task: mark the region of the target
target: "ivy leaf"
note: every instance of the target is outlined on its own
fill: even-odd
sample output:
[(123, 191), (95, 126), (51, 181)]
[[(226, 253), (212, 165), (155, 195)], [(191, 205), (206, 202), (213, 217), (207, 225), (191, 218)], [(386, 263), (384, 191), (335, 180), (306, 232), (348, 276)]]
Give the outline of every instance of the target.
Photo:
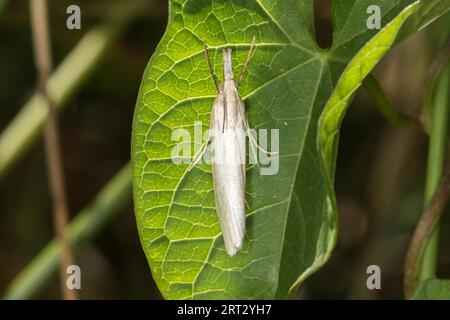
[(413, 297), (414, 300), (450, 300), (450, 280), (430, 279), (425, 281), (421, 282), (415, 293)]
[[(367, 41), (384, 31), (390, 40), (383, 53), (392, 45), (401, 26), (412, 13), (421, 11), (420, 1), (409, 7), (412, 1), (378, 1), (386, 28), (381, 31), (366, 29), (367, 8), (374, 0), (335, 0), (333, 9), (334, 45), (328, 50), (319, 49), (314, 38), (313, 0), (307, 0), (231, 0), (172, 0), (170, 4), (170, 16), (167, 30), (145, 71), (138, 97), (133, 126), (132, 151), (134, 198), (137, 223), (142, 244), (154, 277), (164, 297), (171, 299), (267, 299), (292, 297), (303, 280), (326, 262), (335, 244), (337, 229), (337, 215), (332, 182), (337, 129), (348, 99), (342, 102), (339, 94), (356, 91), (361, 76), (348, 63)], [(243, 248), (232, 258), (226, 254), (216, 213), (210, 165), (202, 164), (188, 172), (188, 164), (174, 164), (171, 158), (172, 150), (180, 142), (171, 140), (173, 131), (180, 128), (188, 129), (194, 141), (194, 121), (201, 121), (206, 130), (215, 93), (204, 56), (203, 47), (207, 42), (215, 74), (222, 75), (221, 49), (232, 48), (235, 76), (240, 72), (253, 37), (257, 45), (245, 79), (238, 90), (244, 100), (250, 124), (253, 128), (279, 129), (280, 154), (278, 174), (261, 176), (258, 167), (247, 167), (247, 230)], [(326, 111), (319, 126), (317, 121), (331, 95)], [(372, 67), (383, 54), (368, 58)], [(195, 143), (191, 156), (201, 147)], [(347, 78), (338, 82), (344, 69)], [(337, 109), (333, 101), (341, 103)]]

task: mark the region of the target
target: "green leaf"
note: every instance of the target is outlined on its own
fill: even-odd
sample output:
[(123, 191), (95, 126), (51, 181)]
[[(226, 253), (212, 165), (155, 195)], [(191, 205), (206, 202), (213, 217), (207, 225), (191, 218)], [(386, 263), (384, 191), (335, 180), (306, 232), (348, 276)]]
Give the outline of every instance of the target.
[(425, 281), (421, 282), (415, 293), (413, 297), (414, 300), (450, 300), (450, 280), (430, 279)]
[(340, 124), (344, 116), (353, 95), (360, 86), (365, 78), (372, 70), (376, 65), (400, 38), (402, 39), (427, 25), (450, 10), (450, 2), (439, 0), (429, 1), (416, 1), (412, 4), (408, 6), (393, 19), (381, 30), (366, 43), (361, 50), (359, 50), (346, 67), (339, 80), (320, 118), (319, 123), (320, 132), (318, 144), (322, 150), (322, 154), (328, 168), (333, 168), (337, 150), (337, 146)]
[[(314, 38), (313, 1), (226, 0), (179, 0), (170, 2), (170, 18), (166, 32), (144, 73), (134, 117), (132, 144), (134, 199), (137, 223), (143, 247), (158, 286), (164, 296), (171, 299), (283, 298), (292, 297), (303, 280), (326, 262), (335, 244), (337, 229), (337, 214), (332, 184), (333, 166), (322, 161), (322, 150), (317, 147), (319, 117), (349, 60), (377, 31), (368, 31), (366, 27), (366, 9), (374, 0), (334, 1), (334, 45), (328, 50), (319, 49)], [(204, 57), (203, 44), (207, 42), (216, 75), (221, 75), (221, 49), (232, 48), (234, 72), (238, 76), (254, 35), (257, 47), (245, 79), (238, 89), (245, 103), (250, 125), (254, 128), (280, 129), (280, 155), (279, 172), (272, 176), (260, 176), (258, 167), (247, 168), (247, 230), (243, 248), (233, 258), (226, 255), (216, 213), (210, 165), (201, 164), (188, 173), (188, 164), (176, 165), (171, 160), (172, 149), (179, 142), (171, 140), (173, 129), (187, 128), (193, 137), (194, 121), (201, 121), (206, 131), (215, 92)], [(395, 18), (398, 29), (412, 12), (398, 14), (412, 1), (386, 1), (379, 1), (384, 24)], [(333, 123), (328, 115), (320, 136), (324, 138)], [(349, 78), (346, 87), (354, 85), (355, 79)], [(197, 142), (195, 152), (201, 146)]]

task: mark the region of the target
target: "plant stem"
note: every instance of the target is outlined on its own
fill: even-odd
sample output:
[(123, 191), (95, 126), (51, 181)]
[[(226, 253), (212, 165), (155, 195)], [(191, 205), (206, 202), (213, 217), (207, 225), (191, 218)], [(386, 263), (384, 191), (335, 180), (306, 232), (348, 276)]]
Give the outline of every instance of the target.
[[(120, 207), (124, 206), (129, 199), (131, 192), (131, 170), (128, 163), (108, 182), (98, 194), (91, 204), (78, 213), (68, 227), (68, 233), (70, 242), (74, 249), (80, 249), (99, 233), (102, 229), (119, 211)], [(33, 297), (46, 283), (57, 270), (60, 253), (57, 245), (57, 241), (55, 238), (43, 249), (11, 283), (4, 294), (3, 299), (28, 299)]]
[[(68, 101), (80, 87), (97, 65), (114, 39), (116, 39), (127, 24), (128, 20), (148, 5), (148, 1), (127, 1), (126, 3), (122, 2), (114, 6), (107, 14), (107, 18), (99, 25), (90, 30), (64, 60), (50, 77), (46, 85), (49, 96), (57, 109), (63, 109)], [(2, 133), (0, 137), (0, 180), (11, 167), (38, 138), (47, 115), (47, 111), (45, 101), (41, 94), (37, 93), (32, 96), (19, 113)]]
[[(450, 20), (447, 19), (441, 23), (443, 28), (442, 37), (442, 48), (430, 69), (430, 73), (428, 77), (424, 102), (431, 105), (431, 121), (428, 164), (427, 167), (427, 177), (425, 189), (425, 203), (427, 203), (436, 189), (440, 176), (441, 176), (446, 155), (446, 148), (447, 144), (449, 107), (450, 67), (446, 64), (450, 56), (450, 41), (448, 31)], [(435, 228), (429, 239), (425, 242), (425, 247), (419, 271), (419, 282), (435, 276), (438, 256), (439, 230), (439, 222)], [(434, 84), (436, 86), (434, 91)]]
[[(420, 282), (436, 276), (436, 270), (438, 255), (439, 231), (439, 219), (443, 206), (448, 199), (437, 196), (446, 187), (441, 185), (446, 179), (445, 175), (450, 175), (446, 170), (440, 184), (439, 183), (442, 174), (446, 153), (448, 126), (448, 118), (450, 75), (450, 67), (448, 66), (443, 68), (443, 63), (448, 60), (448, 40), (431, 69), (439, 73), (437, 74), (430, 74), (427, 86), (424, 92), (424, 111), (429, 111), (431, 115), (430, 137), (429, 146), (424, 201), (425, 205), (428, 209), (423, 214), (417, 226), (406, 257), (404, 285), (406, 298), (411, 298)], [(430, 213), (430, 207), (433, 207), (436, 196), (441, 201), (445, 200), (441, 207), (439, 212)]]
[[(407, 253), (405, 265), (405, 277), (404, 282), (406, 298), (411, 298), (413, 295), (420, 281), (430, 278), (433, 275), (427, 275), (427, 278), (422, 278), (424, 273), (420, 268), (424, 266), (423, 259), (426, 257), (424, 253), (429, 246), (432, 235), (435, 231), (444, 207), (447, 203), (450, 196), (450, 161), (448, 161), (445, 170), (416, 228)], [(431, 269), (428, 271), (434, 275), (435, 269)]]
[[(445, 153), (447, 141), (448, 115), (448, 109), (449, 105), (448, 96), (450, 69), (447, 67), (442, 73), (437, 83), (435, 96), (432, 113), (432, 122), (427, 170), (427, 177), (425, 189), (425, 203), (428, 203), (438, 183), (442, 170), (445, 159)], [(428, 242), (424, 252), (423, 261), (421, 266), (419, 279), (420, 281), (435, 276), (439, 234), (439, 228), (436, 227)]]
[(60, 144), (60, 138), (57, 118), (54, 106), (48, 94), (46, 84), (51, 73), (53, 63), (52, 60), (47, 1), (45, 0), (30, 0), (30, 7), (32, 27), (34, 56), (39, 78), (38, 83), (39, 92), (43, 96), (47, 106), (47, 118), (44, 137), (49, 186), (52, 197), (53, 211), (52, 209), (54, 227), (58, 240), (61, 252), (60, 267), (60, 284), (62, 296), (66, 300), (77, 300), (77, 295), (76, 291), (69, 288), (66, 284), (66, 271), (70, 266), (74, 264), (74, 260), (70, 244), (68, 241), (66, 230), (69, 218), (67, 199)]
[(371, 96), (379, 110), (390, 122), (396, 126), (403, 127), (407, 126), (413, 123), (413, 119), (403, 115), (399, 114), (395, 109), (386, 96), (381, 86), (377, 80), (372, 74), (368, 74), (368, 76), (363, 80), (363, 84)]

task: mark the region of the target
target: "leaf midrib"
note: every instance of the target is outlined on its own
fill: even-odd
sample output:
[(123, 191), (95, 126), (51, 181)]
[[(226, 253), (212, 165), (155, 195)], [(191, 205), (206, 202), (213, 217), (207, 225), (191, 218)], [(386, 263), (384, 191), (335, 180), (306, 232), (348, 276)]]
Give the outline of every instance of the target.
[[(306, 147), (305, 142), (309, 129), (311, 123), (312, 115), (313, 108), (316, 103), (317, 95), (321, 80), (323, 76), (324, 62), (321, 60), (319, 77), (318, 77), (314, 94), (314, 98), (309, 109), (309, 115), (306, 127), (300, 145), (300, 153), (296, 165), (295, 171), (295, 175), (292, 183), (290, 187), (289, 197), (288, 201), (286, 218), (284, 222), (282, 234), (282, 239), (285, 239), (286, 233), (287, 223), (289, 219), (289, 214), (291, 211), (291, 202), (294, 194), (295, 188), (295, 184), (297, 180), (299, 166), (303, 156), (303, 153)], [(281, 262), (284, 251), (284, 241), (283, 241), (280, 248), (279, 253), (278, 275), (279, 280), (280, 274)], [(278, 286), (275, 291), (276, 295), (280, 285), (280, 281), (278, 281)]]

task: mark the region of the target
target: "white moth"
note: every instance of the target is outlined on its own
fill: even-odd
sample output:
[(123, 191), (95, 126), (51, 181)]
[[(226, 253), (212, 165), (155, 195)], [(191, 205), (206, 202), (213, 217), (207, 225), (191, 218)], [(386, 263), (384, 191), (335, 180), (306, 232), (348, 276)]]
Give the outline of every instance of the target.
[(235, 82), (232, 67), (231, 49), (223, 50), (223, 72), (224, 78), (222, 83), (218, 85), (210, 63), (207, 48), (205, 43), (205, 53), (212, 79), (217, 91), (217, 95), (214, 102), (211, 115), (209, 136), (192, 163), (189, 170), (200, 160), (209, 142), (211, 141), (212, 159), (212, 173), (216, 206), (226, 251), (232, 257), (242, 246), (245, 234), (245, 184), (246, 180), (245, 161), (245, 139), (246, 135), (252, 138), (249, 132), (249, 125), (246, 116), (243, 102), (237, 91), (239, 84), (242, 80), (255, 47), (254, 38), (238, 82)]

